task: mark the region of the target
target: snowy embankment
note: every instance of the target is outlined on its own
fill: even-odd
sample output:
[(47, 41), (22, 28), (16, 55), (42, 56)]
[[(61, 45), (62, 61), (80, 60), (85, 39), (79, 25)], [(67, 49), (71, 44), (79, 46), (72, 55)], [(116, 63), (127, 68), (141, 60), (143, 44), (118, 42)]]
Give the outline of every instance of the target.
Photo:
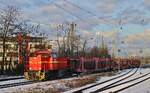
[[(81, 89), (83, 89), (90, 86), (97, 84), (100, 82), (101, 82), (114, 78), (124, 74), (130, 71), (130, 69), (125, 69), (127, 70), (123, 70), (119, 72), (114, 75), (110, 76), (102, 76), (98, 77), (97, 81), (91, 84), (89, 84), (85, 86), (78, 88), (65, 92), (66, 93), (71, 93), (77, 91)], [(100, 85), (100, 87), (105, 86), (110, 84), (108, 83), (112, 83), (114, 81), (109, 81), (111, 82), (105, 83), (102, 85)], [(96, 87), (92, 87), (95, 89), (90, 89), (86, 91), (83, 92), (85, 93), (91, 91), (89, 90), (94, 90), (98, 88)], [(132, 71), (130, 72), (132, 72), (136, 71), (134, 70)], [(99, 89), (99, 86), (98, 87)]]
[[(89, 93), (96, 90), (100, 88), (102, 88), (106, 86), (108, 86), (117, 81), (119, 81), (124, 78), (134, 73), (136, 69), (135, 69), (128, 74), (113, 80), (99, 85), (88, 89), (82, 92), (85, 93)], [(97, 82), (101, 82), (105, 80), (104, 77), (103, 79), (101, 79)], [(107, 80), (111, 78), (107, 77)]]
[[(89, 75), (80, 77), (76, 77), (64, 79), (55, 80), (43, 82), (27, 85), (20, 86), (8, 88), (2, 89), (0, 89), (0, 93), (57, 93), (64, 92), (69, 93), (73, 91), (74, 90), (82, 89), (83, 88), (99, 82), (103, 82), (104, 81), (115, 77), (125, 73), (129, 71), (131, 69), (129, 69), (118, 72), (111, 72), (113, 73), (108, 72), (97, 74)], [(144, 82), (130, 88), (120, 92), (123, 93), (150, 93), (150, 80), (148, 80)], [(129, 78), (130, 79), (124, 80), (127, 81), (134, 78), (138, 77), (149, 72), (150, 72), (150, 68), (145, 68), (147, 69), (141, 68), (143, 69), (138, 70), (138, 72), (134, 75)], [(0, 82), (0, 86), (2, 83), (3, 82)], [(123, 82), (122, 80), (121, 82)], [(6, 84), (6, 81), (5, 82)]]
[(95, 81), (97, 79), (91, 76), (86, 76), (84, 77), (79, 78), (75, 77), (77, 78), (66, 79), (56, 80), (44, 82), (27, 85), (14, 87), (2, 89), (0, 89), (0, 93), (6, 93), (4, 92), (11, 93), (30, 93), (28, 92), (35, 93), (60, 93), (61, 90), (61, 92), (64, 91), (70, 90), (70, 88), (72, 88), (79, 87), (88, 83), (91, 83)]
[(150, 80), (148, 80), (144, 82), (130, 88), (126, 90), (119, 92), (122, 93), (150, 93)]
[[(150, 75), (147, 75), (144, 77), (138, 79), (138, 80), (135, 80), (131, 82), (125, 83), (124, 85), (123, 82), (125, 82), (137, 78), (137, 77), (140, 77), (142, 76), (149, 73), (150, 72), (150, 69), (141, 69), (141, 70), (138, 70), (138, 72), (133, 75), (134, 75), (118, 83), (122, 85), (117, 86), (117, 87), (114, 87), (99, 93), (110, 93), (119, 90), (130, 85), (135, 83), (147, 78), (150, 77)], [(132, 92), (131, 93), (138, 93), (136, 92), (137, 89), (136, 90), (132, 90)], [(129, 93), (129, 92), (127, 92), (128, 89), (130, 89), (130, 88), (126, 89), (126, 92), (125, 93)], [(135, 86), (137, 86), (140, 85), (141, 83)], [(143, 92), (139, 92), (139, 93), (143, 93)], [(143, 85), (145, 82), (143, 82)], [(116, 84), (118, 84), (116, 83)], [(122, 84), (121, 83), (122, 83)], [(131, 87), (132, 88), (132, 87)]]
[(120, 73), (124, 73), (127, 71), (120, 71), (122, 72), (117, 73), (119, 72), (114, 72), (116, 73), (112, 72), (113, 73), (108, 72), (97, 74), (89, 75), (80, 77), (76, 77), (65, 79), (56, 80), (43, 82), (27, 85), (20, 86), (8, 88), (2, 89), (0, 89), (0, 93), (7, 93), (5, 92), (10, 93), (30, 93), (28, 92), (33, 93), (58, 93), (71, 90), (72, 89), (83, 86), (96, 82), (97, 78), (97, 77), (101, 77), (105, 76), (104, 77), (103, 79), (101, 78), (100, 80), (106, 80), (106, 77), (110, 77), (111, 79), (114, 75), (118, 75)]
[(4, 81), (0, 81), (0, 85), (9, 84), (18, 83), (22, 82), (26, 82), (30, 80), (22, 79), (17, 79), (15, 80), (10, 80)]
[(18, 78), (23, 78), (25, 76), (10, 76), (4, 75), (0, 75), (0, 81), (1, 79), (5, 79)]
[[(131, 87), (125, 90), (120, 92), (121, 93), (150, 93), (150, 79), (148, 80), (147, 80), (137, 85)], [(143, 75), (146, 71), (146, 73), (150, 72), (150, 68), (148, 68), (146, 69), (141, 71)]]

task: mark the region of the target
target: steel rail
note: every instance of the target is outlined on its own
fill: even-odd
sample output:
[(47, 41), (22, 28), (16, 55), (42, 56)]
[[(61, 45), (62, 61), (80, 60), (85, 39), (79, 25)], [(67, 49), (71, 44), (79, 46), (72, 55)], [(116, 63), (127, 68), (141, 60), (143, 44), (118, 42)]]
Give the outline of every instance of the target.
[(124, 82), (117, 84), (111, 86), (111, 85), (107, 87), (99, 89), (93, 92), (90, 93), (95, 93), (100, 92), (113, 88), (124, 84), (129, 83), (133, 81), (135, 81), (144, 77), (150, 74), (150, 72), (148, 73), (138, 77)]
[[(108, 80), (106, 80), (102, 82), (89, 86), (85, 88), (83, 88), (79, 90), (72, 92), (75, 93), (82, 93), (82, 91), (86, 90), (93, 87), (106, 83), (111, 81), (122, 77), (128, 74), (134, 70), (132, 68), (131, 70), (124, 74), (120, 75)], [(135, 73), (137, 70), (134, 72)], [(120, 81), (120, 80), (119, 79), (119, 81)]]
[(19, 79), (23, 79), (25, 77), (21, 76), (23, 77), (16, 77), (8, 78), (0, 79), (0, 81), (4, 81), (13, 80)]
[(20, 82), (16, 83), (6, 84), (0, 85), (0, 89), (12, 87), (18, 86), (31, 84), (36, 83), (38, 83), (38, 81), (28, 81), (24, 82)]
[(136, 85), (141, 83), (145, 81), (150, 79), (150, 77), (148, 77), (143, 80), (137, 82), (128, 86), (118, 90), (111, 93), (117, 93), (129, 88)]

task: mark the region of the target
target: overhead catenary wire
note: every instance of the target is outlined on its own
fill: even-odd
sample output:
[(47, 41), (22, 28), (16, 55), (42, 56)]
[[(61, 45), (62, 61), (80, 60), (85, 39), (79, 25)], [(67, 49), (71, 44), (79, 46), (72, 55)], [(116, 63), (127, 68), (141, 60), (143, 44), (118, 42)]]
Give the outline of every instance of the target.
[(55, 6), (59, 8), (73, 16), (77, 18), (77, 19), (84, 20), (79, 17), (80, 16), (75, 15), (71, 12), (67, 10), (59, 5), (55, 3), (54, 4)]
[[(98, 19), (103, 20), (103, 18), (105, 22), (105, 18), (108, 18), (113, 16), (108, 16), (100, 17), (98, 16), (94, 13), (88, 10), (83, 8), (84, 7), (79, 7), (81, 6), (77, 5), (74, 3), (68, 0), (62, 0), (64, 1), (70, 5), (71, 5), (85, 12)], [(87, 22), (79, 16), (74, 14), (74, 13), (68, 10), (60, 5), (57, 4), (57, 8), (58, 7), (62, 9), (67, 12), (73, 16), (74, 16), (79, 19), (85, 22)], [(122, 33), (123, 31), (123, 22), (121, 18), (120, 19), (118, 22), (118, 23), (120, 27), (119, 28)], [(107, 20), (106, 20), (107, 22), (109, 21)], [(55, 3), (55, 5), (56, 5), (56, 4)], [(143, 20), (142, 21), (143, 23)]]
[(92, 15), (93, 16), (97, 17), (98, 16), (93, 13), (87, 10), (86, 10), (79, 6), (67, 0), (63, 0), (66, 2), (80, 9), (81, 10), (82, 10)]
[[(50, 3), (55, 5), (57, 8), (61, 9), (71, 15), (78, 19), (82, 20), (84, 20), (79, 17), (80, 16), (75, 15), (71, 12), (62, 7), (54, 2), (55, 1), (57, 0), (52, 0)], [(51, 0), (47, 0), (49, 1)]]
[(55, 6), (59, 8), (73, 16), (82, 21), (89, 25), (93, 25), (94, 24), (90, 23), (84, 19), (81, 18), (77, 15), (76, 15), (68, 10), (59, 5), (55, 3), (54, 4)]
[[(90, 23), (86, 20), (81, 18), (80, 16), (76, 15), (63, 7), (57, 4), (53, 1), (52, 3), (51, 1), (51, 5), (53, 3), (55, 6), (61, 9), (66, 12), (75, 17), (81, 21), (82, 21), (89, 25), (93, 25), (90, 21)], [(87, 11), (83, 9), (78, 6), (77, 8), (81, 9), (79, 10), (83, 10), (88, 13), (89, 13), (97, 18), (101, 19), (101, 20), (106, 17), (101, 17), (101, 18), (96, 16), (95, 14), (89, 11)], [(98, 31), (99, 29), (100, 28), (95, 27)], [(107, 15), (106, 19), (108, 17)], [(75, 5), (74, 4), (74, 6), (75, 6)], [(109, 15), (109, 17), (110, 17), (110, 16)], [(105, 19), (105, 21), (106, 21), (106, 20)], [(99, 23), (98, 22), (98, 24), (99, 24)]]
[[(66, 12), (78, 19), (81, 21), (85, 22), (86, 24), (88, 24), (88, 25), (94, 25), (91, 22), (90, 23), (84, 19), (82, 19), (80, 16), (74, 14), (74, 13), (71, 12), (63, 7), (55, 3), (55, 0), (52, 0), (51, 2), (50, 0), (47, 1), (50, 1), (50, 4), (54, 4), (57, 8), (61, 9)], [(79, 9), (82, 10), (92, 15), (92, 16), (94, 16), (94, 17), (102, 20), (103, 18), (105, 18), (105, 17), (102, 17), (101, 18), (97, 16), (96, 14), (93, 13), (78, 6), (76, 6)], [(40, 25), (47, 25), (47, 26), (51, 27), (51, 25), (50, 24), (40, 23), (40, 22), (33, 22), (33, 23), (40, 24)], [(69, 1), (66, 0), (63, 0), (69, 3)], [(70, 4), (72, 4), (73, 5), (73, 3), (70, 2)], [(97, 27), (96, 29), (98, 29)], [(75, 3), (74, 6), (75, 6)], [(106, 17), (107, 18), (107, 17)]]
[(84, 11), (98, 19), (102, 20), (104, 18), (113, 17), (111, 16), (107, 16), (99, 17), (94, 13), (83, 8), (78, 5), (75, 4), (67, 0), (63, 0), (66, 2), (74, 6), (74, 7), (78, 7), (77, 8)]

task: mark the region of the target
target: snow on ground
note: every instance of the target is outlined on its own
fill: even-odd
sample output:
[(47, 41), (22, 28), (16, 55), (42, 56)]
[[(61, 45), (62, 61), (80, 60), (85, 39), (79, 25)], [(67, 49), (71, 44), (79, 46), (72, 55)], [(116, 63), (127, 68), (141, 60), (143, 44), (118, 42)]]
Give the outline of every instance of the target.
[(29, 81), (30, 80), (22, 79), (15, 79), (17, 80), (12, 80), (2, 81), (1, 80), (0, 85), (9, 84), (16, 83)]
[[(91, 75), (80, 77), (67, 78), (65, 79), (54, 80), (43, 82), (27, 85), (19, 86), (8, 88), (0, 89), (0, 93), (29, 93), (29, 92), (32, 93), (60, 93), (60, 91), (63, 92), (67, 93), (71, 93), (72, 91), (80, 89), (91, 85), (99, 82), (103, 82), (104, 81), (115, 77), (123, 74), (129, 71), (131, 69), (126, 69), (128, 70), (123, 70), (119, 72), (117, 72), (111, 76), (109, 75), (105, 76), (101, 76), (97, 79), (93, 79), (93, 78), (91, 79)], [(133, 87), (128, 90), (122, 91), (122, 93), (150, 93), (149, 90), (150, 92), (150, 80), (147, 81), (143, 84), (138, 85), (138, 86), (137, 87)], [(143, 69), (139, 70), (137, 74), (136, 74), (132, 77), (130, 78), (133, 78), (141, 75), (140, 72), (142, 72), (142, 74), (143, 74), (150, 71), (150, 69)], [(90, 81), (90, 79), (93, 81), (91, 82), (85, 82), (89, 80)], [(143, 87), (145, 84), (146, 86), (143, 89)], [(2, 83), (3, 82), (0, 82), (0, 86)], [(94, 81), (94, 80), (98, 80), (99, 81)], [(139, 86), (138, 90), (137, 88)], [(133, 73), (135, 70), (132, 72)], [(146, 88), (147, 90), (144, 89)], [(142, 91), (145, 90), (144, 92)], [(107, 73), (106, 71), (105, 73)], [(106, 91), (105, 93), (107, 93)], [(91, 84), (88, 84), (89, 83)], [(80, 88), (77, 88), (78, 87)], [(141, 92), (138, 92), (139, 91)]]
[[(132, 76), (131, 77), (124, 80), (120, 82), (117, 82), (120, 83), (125, 82), (130, 80), (141, 76), (150, 72), (150, 69), (144, 68), (146, 69), (138, 69), (138, 71)], [(118, 83), (116, 83), (116, 84), (117, 84)]]
[[(123, 93), (150, 93), (150, 80), (146, 81), (144, 81), (146, 82), (140, 85), (139, 83), (139, 88), (135, 86), (133, 88), (129, 88), (129, 91), (128, 89), (124, 91), (120, 92)], [(124, 81), (120, 81), (123, 82), (124, 82), (140, 76), (141, 76), (150, 72), (150, 68), (140, 68), (142, 69), (138, 69), (137, 73), (132, 76)], [(109, 79), (120, 75), (119, 73), (118, 75), (114, 76), (107, 77), (105, 76), (106, 77), (102, 77), (96, 82), (101, 82)], [(89, 89), (85, 91), (83, 91), (83, 93), (87, 93), (92, 91), (98, 88), (102, 87), (102, 85), (99, 86), (91, 89)], [(92, 85), (94, 84), (90, 84), (81, 88), (77, 88), (70, 91), (64, 92), (66, 93), (70, 93), (76, 90), (78, 90), (88, 86)], [(115, 88), (113, 89), (108, 91), (100, 92), (101, 93), (111, 93), (109, 92), (119, 89), (117, 88)], [(121, 88), (123, 87), (134, 83), (138, 81), (134, 81), (134, 82), (126, 84), (127, 85), (123, 85), (118, 88)], [(139, 81), (144, 79), (150, 76), (149, 74), (148, 76), (141, 79), (139, 79)], [(128, 71), (129, 71), (129, 69), (127, 70), (123, 70), (126, 71), (120, 74), (122, 74)], [(107, 83), (103, 84), (106, 85), (110, 85)], [(134, 69), (133, 73), (135, 71)]]
[(4, 79), (13, 78), (21, 78), (25, 76), (12, 76), (4, 75), (0, 75), (0, 79)]
[[(50, 81), (37, 83), (33, 84), (20, 86), (12, 87), (10, 88), (0, 89), (0, 93), (13, 93), (11, 92), (16, 93), (21, 93), (19, 92), (28, 93), (30, 92), (33, 93), (35, 92), (38, 93), (45, 93), (45, 92), (52, 93), (57, 93), (57, 92), (59, 93), (59, 91), (65, 91), (70, 90), (70, 88), (71, 86), (75, 86), (75, 83), (74, 82), (80, 80), (80, 78), (74, 77), (75, 78), (63, 79)], [(83, 79), (85, 81), (89, 79), (89, 76), (85, 76), (87, 77), (83, 77), (81, 80)], [(74, 83), (74, 85), (70, 85), (72, 84), (71, 83)], [(73, 82), (72, 82), (73, 79), (75, 81)], [(39, 91), (37, 92), (35, 91)], [(42, 92), (43, 90), (44, 92)], [(58, 90), (55, 90), (56, 89)]]
[(148, 80), (144, 82), (130, 88), (119, 93), (150, 93), (150, 80)]
[[(83, 91), (83, 93), (88, 93), (96, 90), (103, 87), (110, 85), (112, 83), (122, 79), (123, 78), (130, 75), (134, 73), (136, 69), (135, 69), (128, 74), (122, 77), (116, 79), (108, 82), (106, 83), (101, 84), (97, 86), (91, 88)], [(102, 80), (98, 81), (101, 82), (102, 82)], [(110, 77), (107, 78), (110, 79), (112, 77), (108, 78)], [(103, 80), (105, 80), (104, 78)], [(106, 91), (106, 93), (107, 93), (107, 92)]]
[[(138, 81), (132, 81), (132, 82), (121, 85), (119, 87), (115, 87), (102, 92), (99, 93), (110, 93), (114, 91), (116, 91), (123, 88), (128, 86), (137, 82)], [(139, 79), (139, 81), (140, 81), (149, 77), (150, 75), (147, 76)], [(142, 93), (144, 92), (139, 92)], [(128, 93), (127, 91), (126, 93)], [(134, 91), (134, 90), (133, 89), (133, 91)], [(132, 91), (132, 93), (133, 93), (133, 92)], [(136, 92), (135, 91), (135, 93), (136, 93)]]
[[(137, 85), (131, 87), (119, 93), (150, 93), (150, 79), (148, 80), (143, 82)], [(150, 72), (150, 69), (148, 69), (147, 72)], [(143, 73), (142, 72), (142, 74), (143, 74)]]
[(77, 88), (74, 89), (66, 92), (64, 93), (69, 93), (82, 89), (90, 86), (95, 84), (96, 83), (102, 82), (106, 80), (108, 80), (112, 78), (116, 77), (123, 74), (127, 73), (130, 69), (125, 69), (127, 70), (123, 70), (119, 72), (118, 71), (115, 75), (109, 76), (103, 76), (98, 78), (97, 81), (91, 84), (89, 84), (85, 86)]
[[(126, 70), (118, 71), (119, 72), (115, 75), (107, 77), (109, 76), (107, 76), (99, 77), (98, 81), (96, 82), (100, 83), (98, 82), (102, 82), (109, 79), (119, 76), (126, 73), (132, 69), (124, 69)], [(135, 71), (135, 70), (134, 69), (134, 71)]]
[[(89, 84), (96, 81), (95, 75), (96, 76), (100, 74), (94, 74), (92, 75), (84, 76), (80, 77), (76, 77), (64, 79), (56, 80), (49, 81), (37, 83), (28, 85), (18, 86), (9, 88), (1, 89), (0, 88), (0, 93), (21, 93), (19, 92), (26, 93), (30, 93), (28, 92), (35, 93), (35, 92), (38, 93), (60, 93), (61, 90), (61, 92), (68, 91), (74, 88), (83, 86), (87, 84)], [(107, 72), (103, 73), (100, 73), (101, 76), (105, 75), (110, 76), (110, 75), (109, 75), (110, 73), (108, 72)], [(115, 72), (115, 74), (124, 73), (126, 72), (124, 71), (120, 72)], [(104, 74), (107, 73), (108, 73), (108, 74)], [(113, 74), (111, 74), (112, 75), (115, 75)], [(36, 92), (37, 90), (38, 92)]]
[[(129, 83), (123, 84), (118, 87), (115, 87), (102, 92), (99, 93), (109, 93), (120, 89), (135, 83), (138, 81), (140, 81), (149, 77), (150, 77), (150, 75), (148, 75), (135, 81), (133, 81)], [(149, 72), (150, 69), (142, 69), (140, 72), (140, 70), (135, 74), (131, 77), (126, 79), (127, 80), (120, 81), (123, 82), (136, 78), (145, 74), (149, 73), (150, 71)], [(142, 74), (139, 73), (142, 72)], [(136, 92), (134, 92), (134, 93), (138, 93)], [(144, 92), (139, 92), (142, 93)], [(126, 93), (128, 93), (127, 91)], [(120, 82), (119, 81), (119, 83), (120, 83)], [(132, 92), (132, 93), (133, 93), (133, 92)]]

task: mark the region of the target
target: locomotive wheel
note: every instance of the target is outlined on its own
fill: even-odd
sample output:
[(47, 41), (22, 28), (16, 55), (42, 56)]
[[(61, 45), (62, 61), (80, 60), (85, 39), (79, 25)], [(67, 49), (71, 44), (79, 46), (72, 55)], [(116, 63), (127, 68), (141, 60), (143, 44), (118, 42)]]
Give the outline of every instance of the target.
[(30, 80), (28, 72), (24, 72), (25, 79)]
[(39, 75), (39, 79), (40, 81), (45, 80), (45, 72), (41, 72), (40, 70)]
[(45, 80), (45, 73), (40, 71), (29, 71), (31, 72), (26, 72), (24, 73), (25, 79), (30, 80), (36, 80), (40, 81)]
[(34, 77), (34, 80), (36, 80), (40, 81), (45, 80), (45, 73), (40, 71), (36, 71), (38, 72), (34, 72), (36, 73), (32, 75), (36, 75), (32, 77)]

